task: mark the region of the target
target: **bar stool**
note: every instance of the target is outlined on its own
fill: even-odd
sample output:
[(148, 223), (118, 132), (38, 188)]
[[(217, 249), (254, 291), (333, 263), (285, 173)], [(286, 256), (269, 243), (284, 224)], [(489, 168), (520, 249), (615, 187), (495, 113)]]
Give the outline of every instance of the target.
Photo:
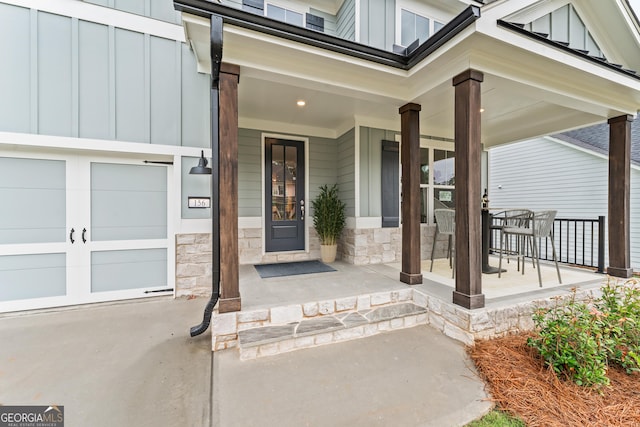
[(451, 209), (435, 209), (434, 213), (436, 220), (436, 232), (434, 236), (431, 257), (431, 261), (430, 272), (432, 272), (433, 266), (435, 249), (438, 236), (441, 235), (448, 235), (448, 240), (447, 256), (450, 260), (450, 265), (452, 268), (452, 278), (455, 278), (455, 272), (454, 249), (452, 242), (455, 235), (455, 210)]

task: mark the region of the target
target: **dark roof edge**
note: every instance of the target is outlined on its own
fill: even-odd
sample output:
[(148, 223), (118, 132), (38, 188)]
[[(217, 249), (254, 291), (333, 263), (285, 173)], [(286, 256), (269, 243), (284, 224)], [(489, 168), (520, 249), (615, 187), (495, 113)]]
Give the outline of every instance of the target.
[[(588, 151), (598, 154), (602, 155), (608, 158), (609, 154), (608, 150), (601, 147), (579, 139), (570, 136), (565, 134), (552, 134), (551, 137), (568, 144), (576, 146)], [(632, 165), (640, 166), (640, 162), (632, 158), (630, 161)]]
[(394, 53), (315, 31), (219, 4), (202, 0), (174, 0), (174, 6), (176, 10), (208, 18), (212, 15), (218, 15), (222, 17), (224, 22), (233, 25), (282, 38), (354, 57), (404, 70), (408, 70), (448, 41), (481, 16), (480, 9), (475, 6), (469, 6), (430, 38), (408, 55)]
[(605, 67), (630, 77), (640, 80), (640, 75), (615, 65), (603, 59), (599, 59), (577, 50), (566, 45), (549, 39), (543, 36), (527, 30), (513, 23), (508, 22), (501, 20), (497, 20), (498, 25), (543, 43), (572, 54), (588, 61)]

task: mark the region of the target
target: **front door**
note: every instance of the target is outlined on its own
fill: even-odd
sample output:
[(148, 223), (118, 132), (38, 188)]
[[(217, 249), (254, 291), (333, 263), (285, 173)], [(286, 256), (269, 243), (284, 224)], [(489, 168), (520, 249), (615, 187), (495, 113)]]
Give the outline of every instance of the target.
[(305, 229), (304, 225), (306, 209), (304, 195), (305, 185), (304, 142), (271, 138), (266, 138), (265, 155), (266, 166), (265, 171), (265, 212), (266, 236), (265, 243), (267, 252), (305, 250)]
[(152, 296), (148, 291), (168, 288), (169, 245), (168, 226), (168, 198), (169, 174), (166, 166), (147, 165), (138, 160), (130, 160), (63, 155), (34, 155), (0, 151), (0, 289), (0, 312)]

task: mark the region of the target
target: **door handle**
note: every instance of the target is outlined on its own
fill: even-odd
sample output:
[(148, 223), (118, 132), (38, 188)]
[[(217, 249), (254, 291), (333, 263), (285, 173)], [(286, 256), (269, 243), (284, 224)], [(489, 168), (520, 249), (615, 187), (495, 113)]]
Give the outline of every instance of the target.
[(305, 204), (304, 200), (300, 200), (300, 204), (301, 214), (301, 220), (304, 220), (305, 214)]
[(74, 245), (75, 241), (73, 237), (74, 231), (75, 233), (75, 231), (73, 227), (70, 231), (69, 238), (72, 245), (73, 243)]
[(85, 237), (87, 231), (86, 228), (83, 228), (82, 233), (82, 239), (83, 243), (87, 243), (85, 242), (87, 241)]

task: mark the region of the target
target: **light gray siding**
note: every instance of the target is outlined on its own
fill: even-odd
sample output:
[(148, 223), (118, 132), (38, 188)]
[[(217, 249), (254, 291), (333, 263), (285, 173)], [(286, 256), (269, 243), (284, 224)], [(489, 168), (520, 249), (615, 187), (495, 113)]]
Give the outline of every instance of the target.
[(72, 18), (4, 4), (0, 4), (0, 55), (9, 67), (0, 67), (0, 131), (20, 132), (62, 136), (79, 137), (201, 147), (209, 147), (209, 76), (196, 73), (195, 59), (187, 46), (177, 41)]
[(31, 18), (29, 9), (11, 6), (0, 3), (0, 52), (4, 66), (0, 66), (0, 123), (0, 129), (15, 132), (30, 132), (31, 86), (31, 77), (30, 73), (32, 57), (30, 53), (30, 24)]
[(324, 33), (329, 35), (333, 35), (333, 36), (337, 35), (336, 29), (337, 27), (337, 17), (333, 15), (326, 13), (316, 9), (310, 8), (309, 12), (316, 16), (322, 17), (324, 20)]
[(91, 3), (97, 5), (111, 8), (144, 16), (176, 24), (180, 24), (181, 20), (180, 13), (173, 8), (173, 2), (169, 0), (82, 0), (87, 3)]
[[(332, 185), (338, 182), (338, 171), (336, 167), (338, 159), (338, 145), (337, 140), (324, 138), (311, 137), (309, 141), (309, 193), (308, 198), (309, 202), (318, 195), (320, 186), (325, 184)], [(342, 194), (342, 185), (339, 186)]]
[(367, 45), (387, 50), (392, 50), (395, 38), (395, 0), (360, 0), (360, 42)]
[(355, 217), (355, 129), (353, 129), (340, 136), (337, 140), (337, 180), (340, 190), (340, 197), (346, 205), (346, 216)]
[(338, 11), (336, 27), (336, 35), (341, 38), (348, 40), (355, 41), (355, 15), (356, 17), (355, 8), (355, 0), (345, 0)]
[(526, 29), (549, 35), (549, 39), (562, 42), (568, 42), (570, 47), (576, 49), (589, 50), (589, 54), (595, 56), (602, 56), (602, 52), (597, 45), (585, 25), (572, 5), (568, 4), (526, 25)]
[[(608, 161), (595, 155), (544, 138), (491, 149), (489, 156), (489, 170), (490, 186), (489, 191), (490, 207), (495, 208), (523, 207), (534, 210), (553, 209), (558, 210), (558, 217), (569, 218), (595, 218), (608, 215)], [(640, 189), (640, 172), (636, 169), (632, 169), (631, 234), (631, 247), (632, 265), (635, 270), (640, 270)]]
[(395, 140), (396, 132), (387, 130), (364, 127), (360, 127), (360, 145), (359, 149), (360, 157), (360, 169), (359, 173), (360, 181), (360, 216), (367, 217), (376, 217), (382, 215), (381, 204), (381, 188), (382, 140)]
[(238, 145), (238, 195), (239, 217), (258, 217), (262, 216), (262, 185), (261, 134), (260, 130), (239, 129)]

